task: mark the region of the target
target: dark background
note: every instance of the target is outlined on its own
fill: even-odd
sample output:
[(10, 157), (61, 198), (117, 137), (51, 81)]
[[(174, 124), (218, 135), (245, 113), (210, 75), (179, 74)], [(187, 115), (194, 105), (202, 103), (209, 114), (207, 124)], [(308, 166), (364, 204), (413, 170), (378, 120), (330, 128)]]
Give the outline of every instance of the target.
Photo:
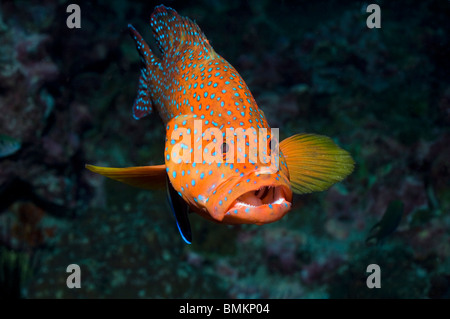
[[(0, 291), (2, 297), (49, 298), (450, 298), (450, 278), (450, 88), (449, 1), (378, 1), (382, 11), (381, 29), (366, 28), (366, 1), (204, 1), (81, 1), (81, 29), (66, 28), (66, 8), (72, 1), (1, 1), (0, 12), (0, 134), (21, 141), (21, 148), (11, 156), (0, 156)], [(322, 193), (294, 197), (294, 209), (280, 221), (269, 225), (223, 226), (191, 216), (194, 244), (187, 246), (180, 238), (163, 191), (150, 192), (126, 186), (86, 171), (84, 164), (120, 167), (163, 163), (164, 128), (156, 114), (135, 122), (130, 113), (139, 77), (139, 58), (126, 27), (130, 22), (150, 42), (149, 16), (155, 6), (162, 3), (197, 22), (214, 48), (240, 72), (272, 127), (279, 127), (281, 139), (301, 131), (326, 135), (351, 153), (356, 163), (355, 171), (345, 181)], [(381, 289), (366, 288), (366, 267), (373, 262), (381, 266)], [(82, 289), (68, 289), (66, 267), (73, 262), (81, 267)], [(365, 243), (372, 227), (383, 218), (374, 240)], [(386, 209), (393, 200), (401, 200), (404, 210)]]

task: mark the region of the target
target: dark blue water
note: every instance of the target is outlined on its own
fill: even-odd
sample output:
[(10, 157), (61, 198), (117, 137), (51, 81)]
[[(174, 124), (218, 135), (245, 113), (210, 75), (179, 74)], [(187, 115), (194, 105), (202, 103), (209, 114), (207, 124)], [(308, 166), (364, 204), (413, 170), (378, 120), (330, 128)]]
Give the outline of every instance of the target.
[[(1, 284), (1, 296), (33, 298), (450, 298), (450, 84), (449, 1), (410, 1), (407, 5), (378, 2), (381, 13), (378, 28), (367, 28), (367, 3), (350, 1), (146, 1), (98, 1), (81, 3), (81, 28), (67, 28), (69, 1), (50, 2), (30, 1), (25, 4), (4, 0), (0, 5), (0, 133), (22, 142), (19, 151), (0, 159), (0, 270), (13, 280)], [(324, 192), (295, 197), (292, 211), (280, 221), (266, 225), (225, 226), (209, 222), (194, 214), (190, 217), (194, 243), (187, 246), (180, 238), (164, 192), (135, 189), (87, 171), (84, 163), (117, 167), (161, 164), (164, 159), (164, 128), (157, 114), (135, 121), (130, 111), (136, 94), (140, 61), (126, 27), (131, 22), (150, 43), (152, 35), (148, 20), (154, 7), (162, 2), (198, 23), (214, 48), (240, 72), (271, 125), (280, 129), (280, 139), (301, 132), (327, 135), (353, 156), (357, 166), (348, 178)], [(81, 289), (66, 287), (69, 264), (77, 264), (81, 272)], [(394, 200), (403, 202), (402, 211), (387, 208)], [(373, 264), (379, 265), (381, 276), (366, 267)], [(378, 282), (381, 288), (368, 288), (368, 282)]]

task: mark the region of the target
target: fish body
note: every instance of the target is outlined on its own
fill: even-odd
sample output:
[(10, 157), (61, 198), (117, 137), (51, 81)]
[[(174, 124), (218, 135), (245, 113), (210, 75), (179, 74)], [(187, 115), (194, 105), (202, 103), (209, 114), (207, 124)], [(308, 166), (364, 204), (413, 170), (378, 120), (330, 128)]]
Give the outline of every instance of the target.
[(142, 61), (142, 65), (137, 97), (133, 106), (133, 118), (140, 119), (156, 110), (164, 122), (166, 130), (164, 165), (129, 168), (105, 168), (87, 165), (90, 170), (131, 185), (150, 189), (165, 179), (168, 188), (169, 200), (183, 238), (190, 243), (190, 227), (181, 221), (189, 210), (195, 212), (207, 219), (223, 224), (264, 224), (279, 220), (291, 209), (293, 193), (305, 193), (324, 190), (347, 176), (353, 169), (354, 164), (350, 155), (332, 142), (328, 137), (311, 134), (298, 134), (279, 142), (277, 129), (271, 129), (263, 112), (258, 106), (247, 85), (234, 67), (214, 51), (208, 40), (198, 26), (187, 17), (182, 17), (174, 10), (161, 5), (155, 8), (150, 23), (162, 57), (157, 57), (134, 27), (129, 25), (130, 33), (135, 42)]
[(404, 205), (402, 201), (398, 200), (392, 200), (389, 204), (381, 220), (374, 225), (369, 231), (369, 235), (366, 239), (366, 244), (370, 244), (373, 243), (378, 244), (395, 231), (399, 225), (401, 221), (403, 215), (404, 209)]

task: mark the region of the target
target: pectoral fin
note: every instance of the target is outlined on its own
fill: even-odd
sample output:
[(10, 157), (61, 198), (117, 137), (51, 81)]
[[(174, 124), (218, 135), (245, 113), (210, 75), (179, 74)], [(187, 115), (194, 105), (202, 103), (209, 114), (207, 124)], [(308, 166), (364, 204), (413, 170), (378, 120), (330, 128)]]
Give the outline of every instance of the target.
[(85, 167), (91, 171), (121, 182), (135, 187), (154, 190), (154, 189), (163, 188), (165, 185), (166, 172), (165, 165), (147, 166), (120, 168), (100, 167), (87, 164)]
[(178, 229), (183, 240), (188, 244), (192, 244), (192, 235), (189, 221), (188, 217), (189, 209), (188, 205), (173, 187), (169, 179), (166, 174), (167, 195), (170, 207), (175, 217)]
[(310, 134), (296, 134), (284, 140), (280, 143), (280, 148), (286, 160), (290, 177), (291, 186), (294, 193), (301, 194), (326, 190), (335, 183), (342, 180), (353, 171), (354, 165), (354, 161), (348, 152), (340, 148), (329, 138), (325, 136)]

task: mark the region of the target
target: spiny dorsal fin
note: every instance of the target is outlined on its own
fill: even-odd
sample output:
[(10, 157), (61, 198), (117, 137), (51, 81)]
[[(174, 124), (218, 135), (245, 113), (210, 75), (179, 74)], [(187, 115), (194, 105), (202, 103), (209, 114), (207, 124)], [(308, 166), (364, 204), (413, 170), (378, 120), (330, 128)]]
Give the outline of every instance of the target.
[(212, 48), (198, 25), (187, 17), (180, 16), (176, 11), (171, 8), (161, 5), (156, 7), (152, 14), (150, 23), (160, 49), (164, 55), (171, 55), (185, 45), (203, 46), (208, 50), (212, 50)]
[(335, 183), (342, 180), (353, 171), (354, 165), (354, 161), (348, 152), (340, 148), (328, 137), (314, 134), (296, 134), (282, 141), (279, 146), (286, 160), (289, 172), (291, 185), (293, 192), (300, 194), (326, 190)]

